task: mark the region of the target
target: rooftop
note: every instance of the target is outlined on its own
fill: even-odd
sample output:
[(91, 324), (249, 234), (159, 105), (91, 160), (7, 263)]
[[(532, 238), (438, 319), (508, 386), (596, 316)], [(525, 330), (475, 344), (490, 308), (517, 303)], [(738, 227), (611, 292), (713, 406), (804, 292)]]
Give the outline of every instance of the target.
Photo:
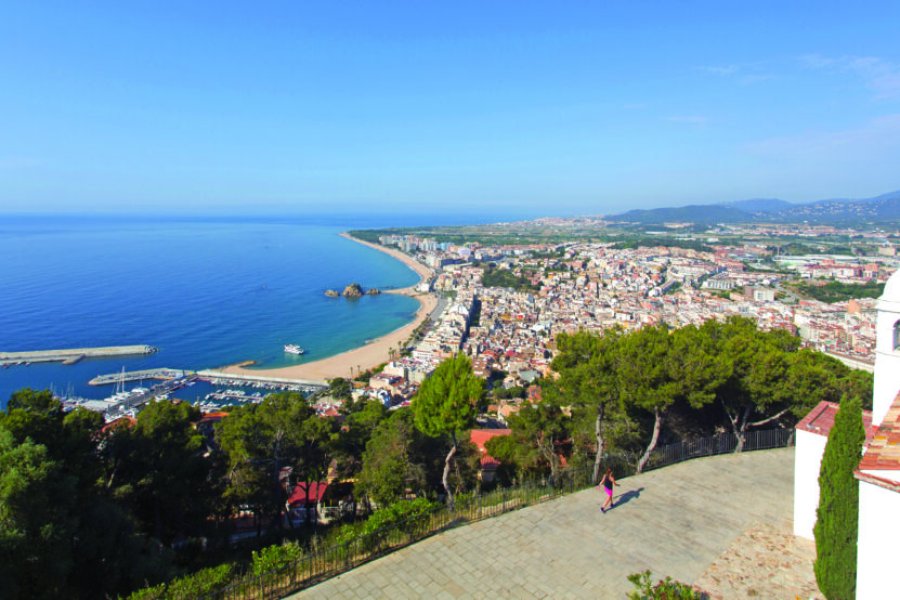
[[(827, 437), (834, 424), (835, 416), (839, 408), (839, 404), (834, 402), (822, 401), (813, 409), (796, 425), (796, 429), (805, 431)], [(866, 433), (866, 439), (870, 441), (875, 433), (876, 428), (872, 426), (872, 415), (871, 411), (863, 410), (863, 422)]]
[[(867, 480), (866, 476), (868, 471), (900, 471), (900, 393), (898, 393), (881, 424), (872, 438), (867, 444), (865, 453), (859, 465), (858, 475)], [(892, 482), (885, 481), (890, 488), (900, 490), (900, 481), (896, 480)], [(873, 481), (872, 483), (882, 484)], [(892, 477), (891, 479), (900, 479)]]

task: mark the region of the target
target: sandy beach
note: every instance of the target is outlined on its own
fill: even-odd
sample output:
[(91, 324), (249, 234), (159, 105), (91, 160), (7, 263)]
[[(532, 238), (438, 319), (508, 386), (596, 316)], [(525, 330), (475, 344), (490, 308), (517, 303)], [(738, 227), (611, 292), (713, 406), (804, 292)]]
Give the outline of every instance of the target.
[[(370, 342), (363, 346), (326, 358), (303, 364), (286, 367), (267, 369), (259, 369), (247, 368), (236, 365), (226, 367), (220, 370), (226, 373), (290, 379), (317, 380), (325, 380), (340, 377), (348, 378), (360, 368), (366, 370), (388, 361), (390, 357), (390, 350), (399, 348), (408, 340), (412, 333), (436, 307), (437, 299), (433, 294), (416, 292), (414, 285), (406, 288), (384, 291), (390, 293), (407, 295), (419, 301), (420, 305), (412, 322)], [(344, 232), (340, 236), (390, 255), (406, 264), (420, 276), (420, 281), (430, 277), (433, 271), (403, 252), (353, 238)]]

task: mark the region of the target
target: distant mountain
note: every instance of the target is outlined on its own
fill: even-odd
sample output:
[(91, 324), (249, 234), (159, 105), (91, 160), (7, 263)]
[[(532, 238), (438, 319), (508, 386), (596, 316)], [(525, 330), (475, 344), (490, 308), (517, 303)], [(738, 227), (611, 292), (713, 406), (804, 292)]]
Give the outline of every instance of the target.
[(646, 224), (656, 224), (670, 222), (691, 222), (703, 224), (713, 224), (725, 222), (742, 222), (754, 219), (752, 214), (738, 209), (720, 205), (690, 205), (685, 207), (651, 209), (647, 210), (635, 209), (619, 215), (607, 217), (612, 220)]
[(891, 221), (900, 219), (900, 193), (893, 193), (874, 198), (847, 201), (833, 200), (820, 201), (806, 204), (796, 205), (788, 209), (771, 214), (780, 222), (807, 222), (825, 224), (833, 224), (874, 221)]
[(796, 205), (786, 201), (778, 199), (769, 199), (761, 198), (759, 199), (750, 199), (731, 202), (722, 205), (735, 208), (743, 211), (753, 213), (763, 213), (780, 211)]
[(693, 205), (643, 210), (633, 210), (607, 217), (611, 221), (645, 224), (659, 224), (671, 222), (690, 222), (706, 225), (721, 223), (758, 222), (793, 223), (806, 222), (820, 224), (848, 224), (864, 222), (900, 221), (900, 190), (870, 198), (860, 199), (830, 199), (798, 204), (778, 199), (751, 199), (712, 205)]

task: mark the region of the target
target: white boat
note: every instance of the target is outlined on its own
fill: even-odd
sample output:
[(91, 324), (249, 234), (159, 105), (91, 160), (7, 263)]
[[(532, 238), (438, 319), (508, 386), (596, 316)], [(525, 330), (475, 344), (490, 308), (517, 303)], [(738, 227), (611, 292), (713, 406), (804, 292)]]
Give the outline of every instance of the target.
[(285, 344), (284, 347), (284, 351), (291, 354), (300, 355), (304, 354), (305, 350), (298, 345), (294, 344)]

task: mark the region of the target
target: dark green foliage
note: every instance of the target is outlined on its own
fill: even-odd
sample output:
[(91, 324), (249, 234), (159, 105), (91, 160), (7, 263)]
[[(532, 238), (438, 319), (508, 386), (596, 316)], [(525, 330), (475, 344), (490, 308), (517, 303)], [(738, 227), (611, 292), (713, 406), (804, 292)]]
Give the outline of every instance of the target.
[(858, 484), (853, 474), (860, 460), (865, 436), (861, 405), (858, 399), (852, 397), (842, 402), (829, 436), (822, 460), (819, 481), (820, 495), (816, 523), (814, 529), (817, 556), (814, 568), (819, 589), (830, 600), (849, 600), (855, 597), (858, 524)]
[(636, 588), (628, 594), (628, 600), (704, 600), (707, 595), (697, 591), (689, 585), (673, 580), (668, 576), (663, 580), (659, 580), (654, 585), (651, 571), (647, 570), (642, 572), (631, 574), (627, 578)]
[(257, 551), (252, 551), (252, 560), (251, 571), (254, 575), (258, 576), (287, 567), (303, 557), (304, 553), (298, 542), (287, 542), (282, 544), (269, 546)]
[(111, 435), (107, 449), (113, 462), (107, 481), (117, 500), (130, 508), (144, 532), (168, 544), (181, 535), (203, 535), (208, 515), (212, 512), (221, 491), (218, 480), (211, 478), (212, 463), (205, 455), (205, 439), (193, 426), (200, 416), (199, 411), (191, 405), (181, 402), (162, 401), (151, 403), (140, 412), (135, 427), (117, 427)]
[(572, 421), (554, 401), (548, 399), (536, 404), (525, 404), (518, 413), (510, 416), (509, 425), (512, 432), (510, 436), (498, 436), (488, 441), (486, 447), (491, 455), (509, 466), (515, 466), (519, 476), (527, 478), (531, 476), (549, 474), (553, 480), (557, 481), (562, 461), (571, 454), (571, 437)]
[(482, 284), (486, 287), (502, 287), (522, 291), (536, 291), (540, 287), (531, 283), (530, 279), (522, 275), (517, 275), (510, 270), (497, 268), (491, 265), (487, 265), (484, 269), (482, 280)]
[[(281, 513), (293, 483), (324, 481), (333, 452), (336, 425), (332, 420), (319, 418), (301, 395), (294, 392), (268, 395), (260, 404), (240, 407), (217, 425), (217, 439), (226, 457), (228, 472), (225, 496), (228, 501), (250, 506), (259, 519), (267, 520), (280, 529), (282, 525)], [(291, 468), (286, 487), (281, 479), (282, 468)]]
[(355, 477), (363, 466), (363, 453), (373, 433), (379, 425), (389, 415), (388, 411), (380, 401), (374, 400), (361, 400), (349, 405), (349, 409), (339, 436), (335, 439), (333, 447), (333, 455), (337, 462), (338, 471), (342, 477)]
[(352, 389), (352, 382), (344, 378), (338, 377), (329, 381), (328, 394), (337, 399), (346, 400), (350, 400)]
[(476, 412), (476, 403), (481, 399), (483, 388), (483, 380), (474, 375), (470, 359), (462, 354), (458, 354), (441, 363), (435, 370), (422, 384), (412, 403), (416, 428), (430, 437), (449, 437), (450, 449), (446, 457), (442, 477), (442, 483), (448, 498), (448, 503), (452, 508), (453, 494), (449, 481), (450, 470), (459, 445), (459, 435), (470, 429), (475, 420)]
[(74, 493), (74, 480), (63, 476), (61, 465), (51, 459), (46, 448), (27, 439), (17, 444), (9, 431), (0, 428), (0, 598), (50, 598), (61, 595), (65, 589), (67, 576), (72, 567), (73, 559), (68, 541), (78, 526), (69, 496)]
[(550, 385), (544, 385), (544, 395), (573, 410), (573, 460), (583, 465), (586, 452), (594, 452), (595, 470), (608, 443), (620, 449), (636, 450), (640, 438), (645, 440), (639, 467), (649, 458), (660, 437), (680, 439), (682, 435), (708, 435), (723, 425), (734, 433), (741, 451), (747, 430), (757, 426), (790, 426), (821, 400), (838, 401), (843, 394), (863, 399), (871, 396), (872, 376), (852, 369), (823, 354), (799, 348), (800, 340), (784, 330), (760, 331), (752, 320), (732, 317), (724, 322), (708, 321), (698, 328), (691, 326), (671, 331), (660, 325), (625, 334), (613, 328), (600, 335), (584, 332), (558, 336), (558, 354), (551, 365), (560, 377)]
[(820, 286), (802, 282), (795, 284), (797, 291), (802, 294), (823, 302), (831, 303), (840, 302), (856, 298), (877, 298), (883, 294), (885, 284), (874, 281), (862, 284), (848, 284), (837, 281), (832, 281)]
[(362, 539), (368, 547), (377, 546), (379, 534), (386, 534), (389, 530), (397, 528), (404, 531), (411, 531), (420, 523), (440, 508), (440, 505), (425, 498), (419, 498), (412, 500), (405, 500), (393, 503), (372, 513), (364, 522), (358, 524), (345, 526), (335, 538), (336, 543), (349, 543), (355, 540)]
[(79, 409), (64, 416), (61, 405), (46, 391), (38, 392), (26, 389), (13, 394), (6, 412), (0, 413), (0, 598), (93, 597), (124, 592), (146, 581), (158, 581), (167, 574), (167, 558), (159, 545), (138, 534), (134, 518), (113, 499), (114, 490), (106, 485), (104, 455), (98, 451), (97, 443), (103, 421), (99, 415)]
[(491, 391), (491, 393), (495, 399), (505, 399), (524, 398), (526, 394), (526, 389), (521, 386), (513, 386), (509, 388), (505, 388), (501, 385), (496, 385)]
[(177, 578), (167, 583), (139, 590), (129, 595), (126, 600), (159, 600), (178, 599), (201, 598), (223, 589), (230, 583), (234, 570), (232, 564), (223, 564), (215, 567), (206, 568), (189, 575)]
[(425, 470), (423, 465), (413, 462), (412, 451), (413, 437), (417, 434), (407, 419), (399, 418), (392, 418), (383, 422), (376, 428), (366, 446), (362, 460), (362, 469), (357, 480), (357, 493), (365, 495), (380, 506), (385, 506), (402, 498), (407, 490), (417, 492), (425, 486)]
[(474, 422), (475, 416), (475, 404), (482, 394), (483, 381), (473, 374), (471, 362), (464, 354), (458, 354), (441, 363), (435, 370), (422, 384), (412, 403), (416, 427), (428, 436), (435, 437), (446, 435), (454, 436), (469, 429)]

